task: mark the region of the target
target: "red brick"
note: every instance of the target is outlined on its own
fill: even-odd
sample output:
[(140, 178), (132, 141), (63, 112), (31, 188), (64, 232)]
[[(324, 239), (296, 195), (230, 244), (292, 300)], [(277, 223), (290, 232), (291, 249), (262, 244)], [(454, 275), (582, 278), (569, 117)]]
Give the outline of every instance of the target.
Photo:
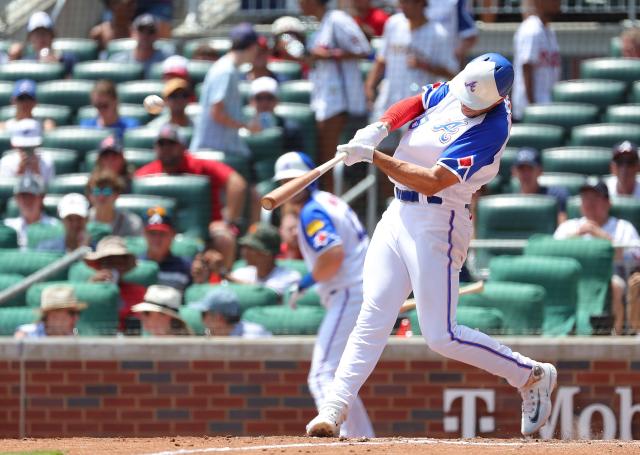
[(62, 433), (63, 426), (62, 422), (27, 422), (27, 427), (30, 432), (40, 432), (54, 435), (58, 435)]
[(227, 364), (227, 369), (231, 371), (241, 371), (245, 372), (250, 371), (261, 371), (263, 368), (263, 362), (257, 361), (228, 361)]
[(391, 374), (389, 372), (385, 371), (380, 371), (374, 370), (374, 371), (369, 377), (367, 382), (370, 383), (386, 383), (390, 382), (390, 378)]
[(253, 374), (249, 373), (248, 376), (248, 383), (258, 383), (262, 384), (269, 383), (278, 383), (280, 380), (280, 374), (276, 373), (257, 373)]
[(245, 423), (245, 428), (247, 433), (255, 435), (272, 434), (276, 434), (280, 432), (280, 426), (279, 422), (275, 421), (249, 421)]
[(408, 372), (406, 373), (393, 373), (391, 382), (395, 384), (402, 383), (400, 384), (419, 383), (424, 383), (426, 380), (425, 374), (416, 372)]
[(142, 423), (138, 424), (138, 432), (156, 435), (165, 436), (169, 433), (170, 429), (170, 422), (157, 422), (155, 423)]
[(198, 397), (177, 397), (175, 400), (175, 407), (181, 407), (200, 408), (207, 407), (208, 405), (206, 397), (196, 396)]
[(241, 407), (245, 405), (245, 397), (211, 397), (210, 401), (210, 405), (217, 408), (222, 407)]
[(193, 419), (198, 420), (202, 419), (205, 420), (220, 420), (225, 418), (225, 410), (221, 409), (194, 409), (191, 413)]
[(448, 372), (471, 371), (478, 371), (477, 367), (461, 362), (450, 359), (445, 360), (445, 364), (442, 369)]
[(7, 407), (11, 407), (18, 406), (19, 402), (19, 398), (18, 396), (14, 396), (10, 398), (0, 398), (0, 407), (4, 408)]
[(305, 423), (296, 421), (285, 421), (281, 422), (283, 430), (285, 434), (301, 436), (304, 432), (304, 427)]
[(127, 384), (132, 384), (137, 382), (137, 374), (133, 372), (103, 372), (103, 382), (106, 383)]
[(62, 384), (64, 385), (51, 384), (49, 387), (49, 393), (55, 395), (84, 395), (84, 387), (78, 384), (74, 385), (70, 385)]
[(636, 373), (614, 373), (614, 379), (613, 383), (618, 386), (636, 386), (640, 381), (640, 372)]
[(215, 372), (210, 374), (210, 378), (211, 382), (216, 383), (225, 383), (242, 384), (246, 383), (245, 374), (236, 372), (236, 373)]
[(141, 409), (139, 410), (120, 410), (119, 415), (120, 413), (120, 419), (127, 420), (149, 420), (153, 419), (154, 415), (154, 411), (149, 409)]
[(416, 384), (409, 387), (409, 391), (410, 395), (415, 395), (413, 394), (428, 396), (438, 395), (442, 395), (444, 388), (443, 386), (439, 385), (420, 384)]
[(409, 419), (409, 413), (407, 409), (378, 409), (373, 412), (373, 419), (378, 421), (403, 421)]
[(225, 362), (221, 361), (202, 361), (196, 360), (191, 362), (193, 370), (198, 370), (217, 371), (225, 369)]
[(135, 407), (136, 405), (135, 400), (131, 398), (113, 397), (103, 397), (103, 403), (104, 407), (115, 407), (119, 408), (124, 407)]
[[(579, 372), (581, 373), (576, 373), (576, 379), (578, 383), (587, 385), (592, 384), (598, 384), (605, 385), (610, 383), (610, 379), (611, 375), (607, 373)], [(640, 374), (638, 374), (639, 379), (640, 378)]]
[(120, 388), (120, 395), (135, 395), (137, 396), (142, 395), (147, 395), (152, 393), (153, 388), (152, 384), (133, 384), (129, 385), (122, 385)]
[(428, 372), (439, 371), (443, 370), (443, 361), (409, 361), (409, 367), (411, 371), (423, 371)]
[(75, 435), (80, 436), (95, 435), (100, 433), (99, 422), (97, 421), (91, 422), (85, 421), (87, 422), (67, 422), (66, 425), (67, 432), (64, 436), (71, 436)]
[(157, 371), (172, 371), (179, 370), (188, 371), (190, 367), (189, 362), (185, 361), (158, 361), (156, 367), (157, 365)]
[(423, 397), (415, 396), (410, 397), (395, 397), (391, 399), (393, 408), (400, 407), (413, 408), (417, 408), (426, 407), (426, 402), (427, 400)]
[(176, 382), (183, 382), (196, 383), (207, 382), (208, 378), (207, 372), (197, 372), (188, 371), (184, 372), (176, 372), (174, 376)]
[(468, 384), (479, 385), (486, 384), (493, 385), (495, 382), (495, 376), (483, 371), (478, 370), (475, 372), (468, 372), (465, 374), (465, 378), (463, 382), (465, 386)]
[(141, 397), (137, 400), (140, 407), (171, 407), (171, 397)]
[(176, 434), (183, 435), (202, 435), (208, 432), (208, 422), (174, 422), (174, 429)]
[(55, 383), (62, 383), (64, 380), (64, 373), (58, 371), (54, 372), (48, 371), (31, 371), (28, 376), (28, 382), (39, 383), (44, 383), (48, 384)]
[(88, 370), (92, 370), (96, 369), (104, 371), (114, 371), (118, 370), (119, 366), (119, 361), (106, 361), (108, 360), (93, 361), (87, 360), (89, 361), (85, 361), (85, 368)]
[(298, 384), (306, 384), (307, 380), (308, 373), (305, 372), (301, 373), (293, 373), (287, 372), (283, 374), (283, 382)]
[(381, 407), (379, 408), (386, 407), (384, 408), (389, 407), (390, 403), (390, 397), (372, 396), (370, 397), (369, 397), (365, 400), (363, 400), (367, 408), (372, 407)]
[(108, 433), (116, 435), (129, 434), (134, 434), (134, 422), (102, 422), (102, 432)]
[(207, 384), (199, 385), (197, 384), (192, 386), (193, 394), (200, 395), (207, 395), (226, 394), (226, 386), (223, 384)]
[(83, 361), (69, 361), (53, 360), (49, 361), (48, 370), (62, 370), (66, 371), (73, 370), (83, 370)]
[(2, 372), (0, 372), (0, 383), (6, 382), (10, 383), (14, 383), (19, 382), (20, 378), (20, 374), (17, 372), (6, 372), (6, 370)]
[(94, 383), (101, 382), (100, 374), (96, 372), (67, 372), (67, 381), (71, 383), (79, 383), (83, 384), (88, 383)]
[(114, 409), (86, 409), (85, 412), (86, 419), (107, 420), (117, 420), (117, 411)]
[(79, 409), (64, 409), (58, 410), (54, 409), (50, 409), (48, 412), (49, 419), (54, 420), (60, 419), (67, 420), (82, 420), (82, 411)]
[(277, 419), (282, 420), (289, 419), (295, 416), (295, 410), (287, 409), (267, 409), (263, 412), (266, 419)]
[(407, 362), (403, 361), (384, 361), (377, 364), (376, 369), (380, 370), (384, 370), (405, 371), (407, 368)]
[(27, 395), (46, 395), (47, 393), (47, 385), (45, 384), (40, 384), (36, 385), (27, 383), (26, 387), (26, 391)]
[(625, 361), (595, 360), (592, 364), (592, 370), (599, 372), (607, 372), (625, 370), (629, 370), (629, 362)]

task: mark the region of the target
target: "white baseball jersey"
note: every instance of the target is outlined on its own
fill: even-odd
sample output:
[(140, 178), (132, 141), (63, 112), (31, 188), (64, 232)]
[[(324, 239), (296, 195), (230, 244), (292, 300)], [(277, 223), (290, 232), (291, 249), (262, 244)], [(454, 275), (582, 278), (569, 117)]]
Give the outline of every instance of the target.
[[(353, 59), (341, 61), (331, 59), (316, 61), (310, 75), (310, 79), (313, 84), (313, 91), (311, 97), (311, 106), (315, 113), (316, 120), (323, 121), (342, 112), (347, 112), (357, 115), (363, 115), (366, 111), (366, 103), (363, 78), (360, 72), (357, 60)], [(366, 54), (370, 52), (370, 46), (365, 36), (353, 18), (343, 11), (337, 10), (331, 10), (325, 14), (316, 33), (309, 39), (309, 48), (322, 47), (330, 49), (338, 49), (357, 54)]]
[[(438, 83), (424, 87), (423, 102), (426, 112), (412, 121), (409, 126), (394, 154), (395, 158), (428, 168), (438, 163), (455, 173), (460, 183), (451, 186), (434, 195), (442, 198), (444, 206), (462, 206), (471, 202), (471, 197), (480, 187), (493, 179), (499, 170), (499, 162), (509, 136), (511, 118), (508, 100), (489, 112), (473, 118), (465, 117), (461, 111), (461, 103), (449, 91), (448, 83), (443, 84)], [(404, 186), (394, 182), (400, 189), (409, 189)]]
[(534, 66), (533, 76), (534, 92), (533, 102), (537, 104), (551, 102), (553, 84), (558, 80), (560, 75), (561, 59), (555, 32), (550, 27), (546, 27), (538, 16), (531, 15), (522, 22), (514, 36), (514, 80), (512, 97), (513, 101), (513, 116), (517, 119), (521, 119), (528, 104), (522, 69), (524, 64), (528, 63)]
[(247, 283), (259, 284), (272, 289), (282, 296), (290, 287), (298, 282), (301, 278), (300, 273), (294, 270), (288, 269), (283, 267), (277, 266), (265, 277), (261, 280), (258, 276), (256, 266), (248, 265), (235, 270), (230, 275), (231, 277)]
[(445, 67), (454, 73), (458, 68), (450, 38), (444, 26), (437, 22), (428, 22), (415, 30), (411, 30), (409, 22), (403, 13), (392, 15), (385, 24), (382, 40), (382, 45), (378, 54), (377, 58), (385, 62), (385, 77), (376, 100), (374, 109), (377, 119), (392, 104), (403, 99), (420, 93), (424, 84), (437, 82), (441, 78), (421, 69), (408, 67), (407, 58), (411, 54), (434, 65)]
[(354, 211), (343, 201), (331, 193), (320, 191), (314, 191), (308, 201), (301, 210), (298, 234), (298, 241), (302, 255), (309, 270), (313, 270), (317, 258), (327, 250), (338, 245), (342, 245), (345, 256), (341, 267), (337, 274), (331, 280), (323, 282), (317, 284), (317, 289), (324, 302), (331, 291), (347, 288), (362, 283), (362, 269), (365, 255), (368, 244), (368, 236)]
[[(459, 40), (474, 36), (478, 34), (474, 19), (469, 11), (466, 0), (438, 0), (429, 2), (426, 10), (426, 14), (430, 21), (438, 22), (444, 26), (447, 31), (450, 41), (449, 47), (454, 48), (458, 45)], [(458, 61), (454, 59), (456, 67), (454, 72), (460, 69)]]

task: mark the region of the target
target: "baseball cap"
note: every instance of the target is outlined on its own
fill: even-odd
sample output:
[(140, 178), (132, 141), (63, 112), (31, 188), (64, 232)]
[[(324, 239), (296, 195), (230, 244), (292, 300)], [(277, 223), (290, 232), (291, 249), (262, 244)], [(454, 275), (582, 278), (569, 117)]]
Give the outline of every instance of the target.
[(100, 144), (99, 150), (99, 154), (110, 152), (114, 152), (122, 154), (123, 152), (123, 146), (120, 140), (114, 135), (110, 135), (102, 140)]
[(450, 91), (460, 102), (471, 109), (482, 110), (491, 106), (508, 94), (512, 86), (514, 78), (514, 71), (511, 62), (501, 55), (496, 53), (486, 53), (469, 62), (464, 69), (449, 82)]
[(188, 59), (180, 55), (173, 55), (164, 60), (162, 64), (162, 72), (164, 78), (171, 77), (171, 78), (176, 77), (185, 79), (189, 78), (188, 65)]
[(244, 22), (246, 23), (241, 23), (233, 27), (230, 32), (229, 36), (232, 42), (232, 50), (244, 50), (248, 48), (253, 44), (258, 42), (258, 35), (254, 29), (252, 24)]
[(142, 302), (132, 306), (131, 311), (135, 313), (144, 312), (159, 312), (181, 321), (179, 313), (179, 309), (181, 305), (182, 297), (181, 292), (172, 287), (164, 285), (150, 285), (146, 291)]
[(41, 195), (45, 193), (45, 184), (43, 179), (39, 175), (35, 174), (28, 173), (22, 175), (16, 183), (13, 190), (13, 194), (15, 195), (23, 193), (27, 193), (35, 195)]
[(179, 78), (174, 78), (167, 81), (163, 88), (162, 95), (165, 99), (174, 92), (180, 89), (185, 90), (189, 90), (189, 83), (185, 79)]
[(37, 147), (42, 144), (42, 135), (40, 123), (34, 119), (22, 119), (17, 122), (12, 130), (11, 139), (11, 146), (15, 148), (28, 148)]
[(157, 136), (156, 143), (163, 139), (172, 141), (178, 143), (183, 144), (183, 141), (180, 135), (178, 127), (170, 123), (165, 123), (160, 129)]
[(300, 34), (304, 34), (305, 28), (302, 22), (298, 18), (290, 16), (284, 16), (279, 18), (272, 23), (271, 30), (273, 35), (276, 36), (283, 33), (292, 32)]
[(279, 253), (280, 249), (281, 239), (278, 229), (271, 225), (266, 223), (259, 223), (251, 227), (248, 234), (239, 239), (238, 243), (240, 245), (252, 248), (275, 255)]
[(44, 28), (49, 30), (53, 30), (53, 22), (50, 16), (46, 12), (42, 11), (39, 11), (32, 14), (29, 19), (27, 27), (28, 34), (35, 30), (39, 28)]
[(315, 167), (315, 165), (309, 156), (302, 152), (293, 151), (284, 154), (278, 158), (275, 164), (275, 169), (273, 181), (277, 181), (299, 177)]
[(29, 79), (21, 79), (16, 82), (13, 89), (12, 96), (14, 98), (18, 98), (19, 96), (26, 95), (34, 99), (36, 98), (36, 81)]
[(514, 162), (514, 166), (518, 166), (525, 165), (537, 167), (541, 166), (541, 158), (540, 153), (535, 148), (525, 147), (518, 150)]
[(599, 194), (603, 196), (607, 199), (609, 199), (609, 192), (608, 188), (606, 184), (603, 180), (599, 179), (595, 181), (589, 181), (580, 187), (579, 193), (581, 194), (586, 191), (594, 191)]
[(134, 20), (132, 24), (134, 29), (138, 29), (146, 27), (157, 29), (157, 22), (155, 18), (152, 14), (144, 14), (137, 16)]
[(615, 145), (612, 150), (613, 152), (612, 160), (615, 161), (624, 157), (629, 157), (637, 161), (639, 159), (638, 154), (638, 146), (630, 141), (624, 141)]
[(89, 213), (89, 202), (84, 195), (77, 193), (69, 193), (62, 197), (58, 204), (58, 215), (60, 219), (63, 219), (70, 215), (77, 215), (84, 218), (87, 218)]
[(251, 82), (250, 89), (250, 95), (253, 97), (260, 93), (267, 93), (271, 94), (275, 96), (277, 94), (278, 86), (278, 82), (274, 79), (268, 76), (264, 76), (256, 79)]
[(175, 232), (172, 221), (171, 217), (167, 215), (166, 210), (162, 207), (156, 206), (158, 207), (153, 207), (147, 210), (147, 213), (145, 223), (145, 229), (149, 231)]
[(202, 301), (189, 305), (189, 307), (201, 312), (206, 312), (218, 314), (230, 319), (236, 319), (240, 317), (240, 306), (236, 293), (230, 289), (224, 286), (216, 286), (207, 294)]

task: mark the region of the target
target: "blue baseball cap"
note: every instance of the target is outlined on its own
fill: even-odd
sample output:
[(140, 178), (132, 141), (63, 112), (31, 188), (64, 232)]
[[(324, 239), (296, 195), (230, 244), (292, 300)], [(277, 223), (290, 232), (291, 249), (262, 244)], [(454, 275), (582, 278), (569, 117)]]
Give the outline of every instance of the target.
[(514, 163), (514, 166), (519, 166), (523, 165), (527, 166), (538, 167), (542, 165), (540, 153), (535, 148), (525, 147), (518, 150)]
[(232, 42), (232, 50), (244, 50), (248, 48), (253, 44), (258, 42), (258, 35), (254, 28), (252, 24), (245, 22), (237, 25), (232, 28), (230, 32), (229, 36)]
[(26, 95), (34, 99), (36, 98), (36, 81), (29, 79), (23, 79), (16, 81), (13, 89), (12, 98), (18, 98), (19, 96)]
[(240, 317), (240, 305), (236, 293), (223, 285), (215, 286), (209, 293), (208, 292), (202, 301), (188, 305), (189, 307), (201, 312), (207, 312), (216, 314), (220, 314), (226, 318), (232, 319), (236, 319)]
[(495, 104), (503, 97), (507, 96), (513, 84), (514, 76), (514, 70), (510, 61), (498, 53), (486, 53), (474, 59), (459, 73), (449, 83), (450, 91), (464, 105), (475, 110), (483, 110)]

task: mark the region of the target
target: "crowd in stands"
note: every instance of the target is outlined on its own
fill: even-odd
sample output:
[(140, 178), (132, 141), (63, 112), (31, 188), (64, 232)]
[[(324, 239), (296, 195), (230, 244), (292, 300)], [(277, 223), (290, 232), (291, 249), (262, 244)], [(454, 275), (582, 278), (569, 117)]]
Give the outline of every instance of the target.
[[(375, 8), (370, 0), (352, 0), (352, 14), (327, 7), (327, 0), (299, 0), (301, 12), (319, 23), (313, 32), (298, 17), (282, 17), (273, 22), (270, 35), (260, 35), (251, 24), (242, 23), (231, 28), (224, 51), (205, 38), (180, 54), (170, 41), (173, 1), (105, 0), (104, 19), (90, 30), (89, 37), (96, 42), (96, 60), (118, 64), (109, 70), (96, 69), (84, 105), (70, 100), (68, 121), (60, 123), (40, 107), (42, 77), (33, 75), (12, 79), (11, 112), (0, 125), (11, 146), (0, 158), (0, 178), (13, 183), (13, 190), (0, 196), (7, 213), (2, 224), (14, 229), (17, 250), (66, 254), (86, 245), (92, 249), (83, 259), (84, 283), (108, 283), (117, 287), (117, 326), (109, 334), (191, 335), (197, 332), (184, 314), (196, 314), (203, 334), (250, 337), (271, 336), (269, 329), (241, 318), (244, 308), (235, 286), (262, 286), (274, 292), (282, 305), (305, 274), (298, 241), (299, 214), (284, 209), (266, 223), (258, 198), (273, 187), (274, 160), (288, 150), (305, 151), (321, 164), (333, 157), (337, 146), (369, 121), (375, 121), (392, 103), (421, 93), (424, 86), (450, 80), (472, 56), (479, 35), (465, 0), (399, 0), (396, 8)], [(577, 192), (581, 198), (580, 217), (574, 218), (567, 208), (573, 192), (561, 185), (542, 185), (545, 152), (532, 145), (518, 148), (510, 164), (511, 192), (527, 195), (547, 195), (557, 200), (556, 238), (597, 237), (628, 247), (617, 250), (611, 284), (612, 311), (616, 333), (640, 329), (640, 248), (630, 246), (640, 240), (633, 223), (611, 216), (612, 200), (617, 197), (640, 198), (638, 147), (629, 138), (618, 140), (611, 153), (610, 176), (582, 185)], [(561, 78), (561, 51), (550, 23), (559, 16), (559, 0), (523, 0), (523, 19), (512, 41), (515, 78), (512, 95), (514, 126), (526, 121), (527, 107), (553, 103), (553, 87)], [(12, 44), (2, 56), (5, 66), (19, 60), (62, 64), (59, 80), (90, 78), (78, 70), (88, 63), (71, 50), (57, 51), (55, 25), (46, 12), (35, 12), (28, 21), (26, 42)], [(41, 294), (39, 319), (16, 327), (15, 337), (75, 335), (78, 323), (91, 309), (76, 295), (75, 280), (46, 287)], [(125, 68), (134, 65), (133, 81), (144, 82), (164, 100), (164, 110), (156, 116), (140, 110), (142, 102), (126, 91)], [(165, 188), (140, 185), (160, 176), (202, 176), (207, 188), (187, 202), (179, 197), (183, 187)], [(72, 137), (65, 147), (47, 140), (66, 128), (102, 134), (88, 148), (75, 150)], [(630, 28), (621, 34), (622, 57), (640, 59), (640, 28)], [(75, 170), (61, 172), (58, 147), (74, 150)], [(59, 177), (84, 170), (82, 184), (60, 190)], [(154, 268), (152, 282), (131, 278), (143, 264)], [(392, 134), (380, 147), (391, 152), (400, 137)], [(149, 204), (142, 207), (135, 204), (135, 195), (150, 195)], [(302, 94), (289, 91), (296, 82), (307, 83)], [(187, 294), (203, 287), (207, 290), (188, 302)], [(325, 178), (320, 187), (331, 192), (333, 180)], [(122, 40), (130, 40), (128, 47), (111, 47)], [(493, 189), (484, 187), (478, 194), (489, 194)]]

